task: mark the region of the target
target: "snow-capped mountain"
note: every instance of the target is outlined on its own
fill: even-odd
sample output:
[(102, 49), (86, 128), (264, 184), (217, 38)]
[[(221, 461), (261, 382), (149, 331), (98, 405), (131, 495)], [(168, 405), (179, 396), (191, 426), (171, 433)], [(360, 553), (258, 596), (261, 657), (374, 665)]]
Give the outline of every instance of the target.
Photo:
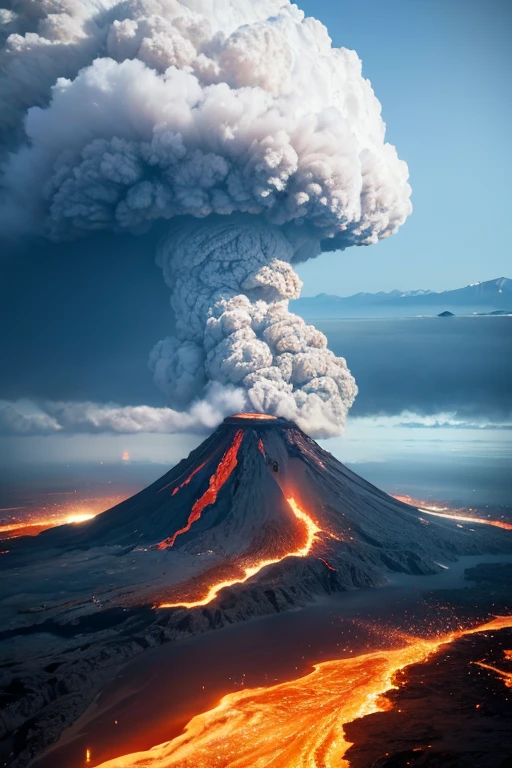
[(512, 312), (512, 280), (504, 277), (493, 280), (471, 284), (462, 288), (441, 292), (437, 292), (423, 289), (407, 291), (394, 290), (389, 292), (367, 293), (363, 292), (347, 297), (341, 297), (324, 293), (313, 297), (305, 297), (290, 303), (291, 309), (301, 316), (312, 318), (361, 317), (388, 317), (426, 315), (436, 315), (447, 310), (455, 314), (472, 314), (500, 312)]

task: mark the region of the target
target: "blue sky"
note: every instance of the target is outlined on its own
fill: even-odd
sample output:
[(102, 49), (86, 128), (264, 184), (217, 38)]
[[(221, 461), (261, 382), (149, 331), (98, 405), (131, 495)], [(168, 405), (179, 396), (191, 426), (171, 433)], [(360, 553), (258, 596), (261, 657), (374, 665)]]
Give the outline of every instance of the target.
[(303, 296), (323, 292), (347, 295), (360, 291), (427, 288), (441, 290), (503, 276), (512, 277), (512, 258), (510, 248), (510, 217), (512, 165), (509, 130), (512, 123), (512, 45), (512, 3), (504, 0), (301, 0), (299, 7), (326, 24), (335, 45), (356, 49), (363, 63), (363, 74), (369, 78), (382, 105), (389, 139), (409, 166), (413, 191), (414, 213), (398, 234), (372, 247), (351, 249), (344, 254), (325, 254), (299, 269), (304, 283)]

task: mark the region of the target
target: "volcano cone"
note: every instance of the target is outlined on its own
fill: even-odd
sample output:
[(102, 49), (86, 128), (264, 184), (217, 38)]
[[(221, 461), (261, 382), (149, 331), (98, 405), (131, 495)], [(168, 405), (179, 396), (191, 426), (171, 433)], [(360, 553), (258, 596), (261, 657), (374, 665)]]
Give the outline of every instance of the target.
[[(419, 510), (384, 493), (348, 469), (290, 421), (261, 414), (239, 414), (228, 418), (189, 456), (148, 488), (80, 526), (64, 526), (46, 531), (25, 545), (38, 551), (41, 558), (68, 552), (98, 549), (132, 559), (138, 585), (129, 600), (164, 607), (203, 607), (223, 598), (228, 587), (272, 584), (279, 594), (279, 603), (295, 603), (293, 592), (319, 593), (383, 584), (390, 573), (431, 574), (440, 571), (439, 561), (453, 560), (461, 554), (500, 550), (502, 539), (496, 531), (475, 532), (448, 519), (425, 518)], [(126, 574), (121, 568), (120, 593), (124, 594)]]

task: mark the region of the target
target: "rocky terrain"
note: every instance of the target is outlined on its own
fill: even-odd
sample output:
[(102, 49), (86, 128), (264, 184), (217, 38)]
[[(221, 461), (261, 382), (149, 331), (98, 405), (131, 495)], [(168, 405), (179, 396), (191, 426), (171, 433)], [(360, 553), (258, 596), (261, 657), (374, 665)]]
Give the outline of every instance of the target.
[[(354, 744), (346, 755), (352, 768), (507, 768), (512, 764), (512, 732), (510, 725), (512, 714), (512, 630), (504, 629), (500, 631), (466, 636), (442, 647), (426, 662), (408, 667), (397, 674), (394, 682), (398, 688), (385, 694), (391, 708), (355, 721), (345, 726), (347, 736)], [(462, 614), (471, 606), (476, 616), (485, 608), (493, 613), (508, 615), (511, 609), (510, 598), (512, 591), (512, 564), (483, 564), (465, 571), (466, 589), (436, 590), (428, 599), (444, 604), (449, 602), (454, 612)]]
[[(126, 660), (150, 647), (260, 615), (297, 608), (323, 595), (363, 587), (383, 585), (392, 573), (432, 574), (459, 555), (511, 551), (509, 532), (480, 526), (477, 530), (447, 519), (425, 519), (420, 511), (386, 495), (344, 467), (293, 424), (281, 419), (227, 418), (221, 427), (186, 459), (150, 487), (85, 524), (51, 529), (34, 538), (9, 541), (10, 551), (0, 558), (2, 585), (0, 605), (1, 703), (0, 759), (13, 768), (22, 768), (57, 738)], [(208, 591), (218, 583), (229, 584), (208, 598)]]

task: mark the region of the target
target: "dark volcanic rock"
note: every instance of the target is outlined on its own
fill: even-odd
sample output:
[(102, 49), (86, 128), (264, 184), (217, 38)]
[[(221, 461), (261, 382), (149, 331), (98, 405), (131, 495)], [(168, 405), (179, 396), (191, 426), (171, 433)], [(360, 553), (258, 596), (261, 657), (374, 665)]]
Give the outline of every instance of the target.
[(512, 761), (512, 677), (507, 682), (496, 672), (480, 666), (479, 661), (512, 675), (512, 660), (506, 658), (505, 651), (512, 650), (512, 633), (510, 629), (465, 637), (448, 646), (444, 646), (425, 663), (414, 665), (398, 673), (394, 682), (399, 688), (386, 694), (393, 708), (387, 711), (366, 716), (347, 725), (344, 732), (353, 744), (346, 756), (352, 768), (458, 768), (510, 768)]
[[(231, 417), (184, 460), (151, 486), (87, 523), (50, 529), (33, 538), (9, 541), (10, 552), (0, 558), (2, 589), (0, 600), (1, 703), (0, 724), (0, 754), (11, 768), (22, 768), (69, 725), (125, 660), (149, 647), (259, 616), (303, 606), (320, 596), (355, 588), (383, 585), (391, 573), (430, 574), (440, 571), (439, 561), (454, 561), (459, 555), (509, 551), (512, 545), (508, 532), (481, 526), (477, 532), (446, 519), (423, 519), (420, 511), (391, 497), (357, 476), (290, 422), (283, 419)], [(162, 603), (200, 602), (213, 584), (244, 577), (245, 570), (267, 560), (275, 561), (243, 582), (224, 589), (205, 606), (158, 608)], [(318, 528), (311, 547), (304, 550), (307, 533), (305, 520), (294, 513), (291, 498)]]

